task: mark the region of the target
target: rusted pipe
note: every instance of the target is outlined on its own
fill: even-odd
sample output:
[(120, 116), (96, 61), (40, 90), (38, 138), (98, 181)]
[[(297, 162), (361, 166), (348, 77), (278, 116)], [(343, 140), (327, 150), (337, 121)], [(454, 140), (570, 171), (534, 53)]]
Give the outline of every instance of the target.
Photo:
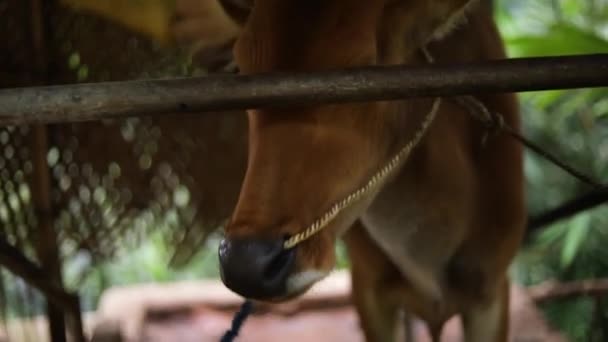
[(235, 76), (231, 75), (159, 80), (146, 80), (0, 90), (0, 125), (73, 122), (143, 115), (156, 115), (297, 105), (385, 100), (394, 100), (411, 97), (434, 96), (450, 96), (471, 94), (530, 91), (608, 86), (608, 54), (559, 57), (544, 57), (498, 60), (473, 64), (418, 66), (378, 66), (321, 72), (260, 74), (251, 76)]

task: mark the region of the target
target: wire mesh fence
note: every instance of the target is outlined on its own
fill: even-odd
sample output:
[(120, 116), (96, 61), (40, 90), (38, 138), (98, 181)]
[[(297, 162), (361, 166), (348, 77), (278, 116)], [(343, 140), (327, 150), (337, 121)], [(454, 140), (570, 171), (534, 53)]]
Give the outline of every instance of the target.
[[(78, 289), (95, 265), (119, 258), (152, 234), (160, 235), (171, 249), (171, 264), (184, 265), (196, 253), (204, 248), (206, 239), (223, 223), (236, 199), (245, 161), (246, 122), (241, 112), (228, 112), (221, 116), (157, 118), (146, 117), (71, 124), (54, 124), (45, 127), (47, 139), (45, 147), (35, 143), (32, 126), (12, 126), (0, 128), (0, 235), (36, 263), (40, 263), (36, 250), (39, 242), (38, 226), (40, 215), (50, 215), (57, 238), (62, 266), (78, 270), (69, 285), (71, 290)], [(35, 44), (34, 1), (0, 1), (0, 88), (46, 84), (68, 84), (82, 82), (116, 81), (162, 77), (198, 75), (222, 70), (227, 63), (214, 62), (213, 70), (195, 67), (181, 51), (162, 49), (147, 40), (95, 16), (74, 12), (53, 2), (44, 2), (41, 15), (45, 24), (46, 68), (41, 68)], [(8, 272), (2, 271), (0, 289), (5, 321), (9, 322), (16, 317), (33, 317), (44, 313), (44, 299), (27, 284)], [(50, 179), (49, 200), (52, 204), (52, 212), (41, 212), (34, 207), (33, 190), (36, 164), (32, 156), (37, 151), (45, 157), (44, 168)], [(12, 339), (38, 341), (40, 329), (27, 328), (25, 332), (6, 327)], [(84, 302), (85, 310), (93, 304)]]

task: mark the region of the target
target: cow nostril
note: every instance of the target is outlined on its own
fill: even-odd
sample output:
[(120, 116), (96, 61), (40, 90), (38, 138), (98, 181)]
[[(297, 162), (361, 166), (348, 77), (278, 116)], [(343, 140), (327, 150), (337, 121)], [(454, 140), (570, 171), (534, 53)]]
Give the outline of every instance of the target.
[(220, 244), (218, 251), (220, 264), (220, 274), (225, 285), (232, 290), (240, 295), (254, 299), (263, 299), (283, 296), (287, 290), (287, 281), (295, 265), (296, 253), (294, 249), (283, 249), (283, 240), (272, 240), (224, 239)]
[(292, 264), (292, 260), (295, 255), (291, 249), (287, 250), (283, 249), (272, 259), (263, 272), (263, 279), (271, 282), (274, 280), (283, 276), (285, 272), (289, 272)]

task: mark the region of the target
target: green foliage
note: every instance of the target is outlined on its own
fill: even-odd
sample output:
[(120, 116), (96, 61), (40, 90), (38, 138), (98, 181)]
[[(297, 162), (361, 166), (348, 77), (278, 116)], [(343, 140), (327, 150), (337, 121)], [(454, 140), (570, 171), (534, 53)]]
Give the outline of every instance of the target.
[[(191, 280), (198, 280), (208, 278), (219, 278), (217, 251), (220, 236), (212, 236), (206, 242), (206, 246), (199, 251), (185, 267), (177, 269), (170, 267), (171, 250), (159, 232), (159, 234), (153, 234), (135, 249), (122, 254), (119, 258), (102, 263), (94, 263), (88, 259), (88, 254), (84, 253), (80, 256), (67, 261), (65, 265), (65, 273), (66, 285), (70, 288), (87, 290), (80, 292), (82, 305), (85, 311), (94, 310), (98, 300), (104, 290), (109, 287), (140, 283), (156, 283)], [(79, 270), (86, 270), (84, 274)]]
[(528, 35), (510, 38), (506, 40), (510, 52), (513, 57), (528, 56), (546, 56), (569, 55), (580, 54), (603, 53), (608, 52), (608, 42), (602, 39), (599, 35), (585, 27), (580, 27), (568, 22), (555, 22), (548, 25), (546, 32), (535, 35)]
[[(580, 170), (605, 183), (608, 181), (608, 88), (551, 91), (521, 94), (525, 134)], [(544, 56), (566, 55), (608, 52), (608, 0), (545, 0), (532, 2), (523, 0), (501, 0), (498, 4), (497, 18), (511, 57)], [(605, 247), (608, 243), (608, 213), (604, 207), (600, 207), (554, 224), (535, 236), (533, 242), (520, 253), (514, 266), (514, 277), (525, 284), (532, 284), (551, 279), (561, 281), (596, 278), (608, 276), (608, 252)], [(527, 154), (526, 159), (526, 172), (529, 210), (532, 215), (545, 211), (586, 192), (590, 188), (535, 155)], [(551, 303), (545, 306), (545, 312), (552, 323), (566, 333), (574, 341), (604, 341), (608, 339), (600, 325), (594, 323), (606, 318), (606, 308), (595, 309), (593, 301), (585, 298), (574, 300)]]

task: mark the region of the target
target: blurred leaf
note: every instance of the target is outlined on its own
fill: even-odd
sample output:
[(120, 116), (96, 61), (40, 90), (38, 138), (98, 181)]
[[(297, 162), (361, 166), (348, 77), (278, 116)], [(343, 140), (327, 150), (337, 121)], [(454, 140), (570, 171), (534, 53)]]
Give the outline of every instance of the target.
[(546, 229), (542, 230), (538, 234), (536, 241), (538, 247), (547, 247), (558, 244), (563, 238), (567, 232), (568, 226), (564, 224), (556, 224)]
[(590, 227), (591, 216), (587, 213), (583, 213), (576, 216), (572, 219), (565, 237), (561, 255), (561, 264), (562, 268), (566, 268), (571, 265), (583, 243), (588, 235)]
[(69, 56), (68, 63), (69, 68), (73, 70), (77, 68), (80, 64), (80, 57), (79, 53), (75, 52)]
[(89, 72), (88, 66), (84, 65), (81, 65), (78, 69), (77, 77), (78, 81), (84, 81), (88, 78)]
[(523, 35), (506, 38), (506, 42), (510, 53), (513, 57), (565, 55), (603, 53), (608, 53), (608, 42), (600, 37), (596, 34), (590, 31), (565, 22), (558, 22), (548, 27), (546, 33), (541, 35)]
[(569, 90), (551, 90), (547, 91), (543, 91), (539, 93), (535, 94), (534, 99), (537, 106), (544, 110), (547, 110), (549, 106), (553, 105), (557, 101), (563, 98), (568, 91)]
[(608, 97), (604, 99), (599, 101), (593, 104), (593, 111), (596, 115), (599, 119), (600, 118), (608, 117)]

